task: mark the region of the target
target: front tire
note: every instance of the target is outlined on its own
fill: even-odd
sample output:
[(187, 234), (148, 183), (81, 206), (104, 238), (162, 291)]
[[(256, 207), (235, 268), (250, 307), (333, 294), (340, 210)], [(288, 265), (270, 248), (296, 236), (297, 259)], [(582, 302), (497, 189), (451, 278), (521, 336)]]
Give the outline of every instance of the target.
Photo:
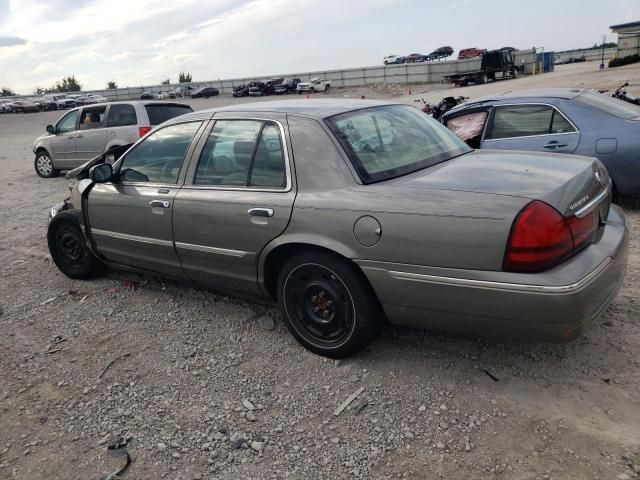
[(77, 219), (70, 214), (62, 212), (52, 219), (49, 225), (47, 236), (49, 250), (54, 262), (61, 272), (72, 279), (88, 279), (96, 277), (104, 272), (105, 266), (88, 248), (84, 237), (81, 231)]
[(285, 323), (296, 340), (309, 350), (317, 354), (333, 358), (343, 358), (351, 356), (366, 347), (378, 334), (382, 325), (383, 313), (375, 294), (362, 273), (352, 264), (332, 254), (321, 252), (311, 252), (294, 255), (283, 267), (278, 278), (278, 300)]
[(46, 150), (37, 150), (34, 162), (34, 167), (37, 175), (43, 178), (50, 178), (58, 176), (61, 170), (55, 168), (52, 160), (49, 154)]

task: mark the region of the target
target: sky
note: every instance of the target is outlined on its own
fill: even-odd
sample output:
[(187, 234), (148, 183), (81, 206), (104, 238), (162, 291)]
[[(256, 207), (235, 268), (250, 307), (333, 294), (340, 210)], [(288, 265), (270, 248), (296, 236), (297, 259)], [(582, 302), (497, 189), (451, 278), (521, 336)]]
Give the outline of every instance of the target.
[(0, 0), (0, 87), (8, 87), (22, 94), (29, 94), (37, 87), (49, 87), (66, 75), (74, 74), (85, 90), (106, 88), (106, 83), (113, 79), (120, 87), (154, 85), (169, 77), (174, 84), (180, 71), (190, 71), (194, 81), (225, 79), (376, 65), (381, 64), (384, 56), (392, 54), (427, 53), (440, 46), (450, 45), (456, 50), (473, 47), (493, 49), (509, 45), (517, 48), (544, 47), (546, 51), (585, 47), (601, 42), (605, 33), (608, 41), (616, 41), (609, 25), (640, 20), (640, 0), (532, 0), (527, 2), (508, 0), (199, 0)]

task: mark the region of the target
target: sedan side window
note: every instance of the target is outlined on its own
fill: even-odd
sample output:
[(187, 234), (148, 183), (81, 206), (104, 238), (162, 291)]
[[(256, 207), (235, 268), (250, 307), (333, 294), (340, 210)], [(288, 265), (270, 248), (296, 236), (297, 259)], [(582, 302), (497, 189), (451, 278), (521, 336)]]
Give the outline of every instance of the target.
[(554, 109), (551, 127), (550, 132), (551, 134), (566, 133), (574, 132), (576, 131), (572, 124), (558, 111)]
[(175, 184), (177, 180), (186, 152), (202, 122), (190, 122), (171, 125), (151, 133), (124, 157), (120, 166), (120, 179), (124, 181)]
[(60, 134), (65, 133), (71, 132), (76, 130), (76, 123), (78, 116), (79, 112), (80, 111), (76, 110), (69, 113), (61, 119), (58, 123), (56, 127), (56, 133)]
[(251, 120), (221, 120), (216, 122), (202, 151), (196, 172), (194, 183), (198, 185), (259, 187), (280, 188), (285, 185), (285, 172), (283, 150), (279, 128), (273, 123)]
[(490, 139), (498, 139), (538, 135), (548, 134), (553, 113), (553, 109), (549, 106), (543, 105), (519, 105), (515, 106), (498, 106), (495, 110), (492, 129)]
[(548, 105), (512, 105), (510, 106), (497, 106), (495, 109), (492, 128), (488, 139), (501, 139), (539, 135), (544, 135), (558, 133), (566, 133), (576, 131), (567, 119), (554, 108)]

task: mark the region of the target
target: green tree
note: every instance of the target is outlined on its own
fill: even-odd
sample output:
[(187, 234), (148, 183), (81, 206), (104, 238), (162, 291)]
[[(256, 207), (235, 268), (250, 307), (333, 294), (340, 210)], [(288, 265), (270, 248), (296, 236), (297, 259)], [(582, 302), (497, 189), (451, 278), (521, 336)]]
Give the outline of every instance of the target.
[(169, 85), (170, 83), (170, 79), (168, 78), (166, 79), (162, 81), (161, 80), (161, 85)]
[(64, 77), (62, 81), (57, 83), (55, 87), (58, 92), (75, 92), (81, 90), (81, 84), (76, 80), (74, 75)]
[(0, 91), (0, 96), (4, 97), (5, 96), (15, 96), (16, 94), (14, 91), (7, 87), (2, 87)]
[(112, 80), (107, 82), (107, 89), (117, 89), (118, 87), (116, 82)]
[(180, 72), (178, 77), (179, 83), (188, 83), (192, 82), (192, 75), (188, 72)]

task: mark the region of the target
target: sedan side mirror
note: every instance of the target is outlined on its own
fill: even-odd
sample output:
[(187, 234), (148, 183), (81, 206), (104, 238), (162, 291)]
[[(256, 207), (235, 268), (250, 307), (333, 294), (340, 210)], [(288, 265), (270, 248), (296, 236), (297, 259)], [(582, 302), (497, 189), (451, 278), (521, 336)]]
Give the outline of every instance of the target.
[(105, 183), (111, 181), (113, 174), (113, 170), (111, 164), (105, 163), (93, 166), (89, 171), (89, 177), (93, 182), (98, 183)]
[(54, 132), (54, 127), (51, 125), (47, 125), (46, 127), (46, 131), (51, 134), (54, 134), (55, 130)]

